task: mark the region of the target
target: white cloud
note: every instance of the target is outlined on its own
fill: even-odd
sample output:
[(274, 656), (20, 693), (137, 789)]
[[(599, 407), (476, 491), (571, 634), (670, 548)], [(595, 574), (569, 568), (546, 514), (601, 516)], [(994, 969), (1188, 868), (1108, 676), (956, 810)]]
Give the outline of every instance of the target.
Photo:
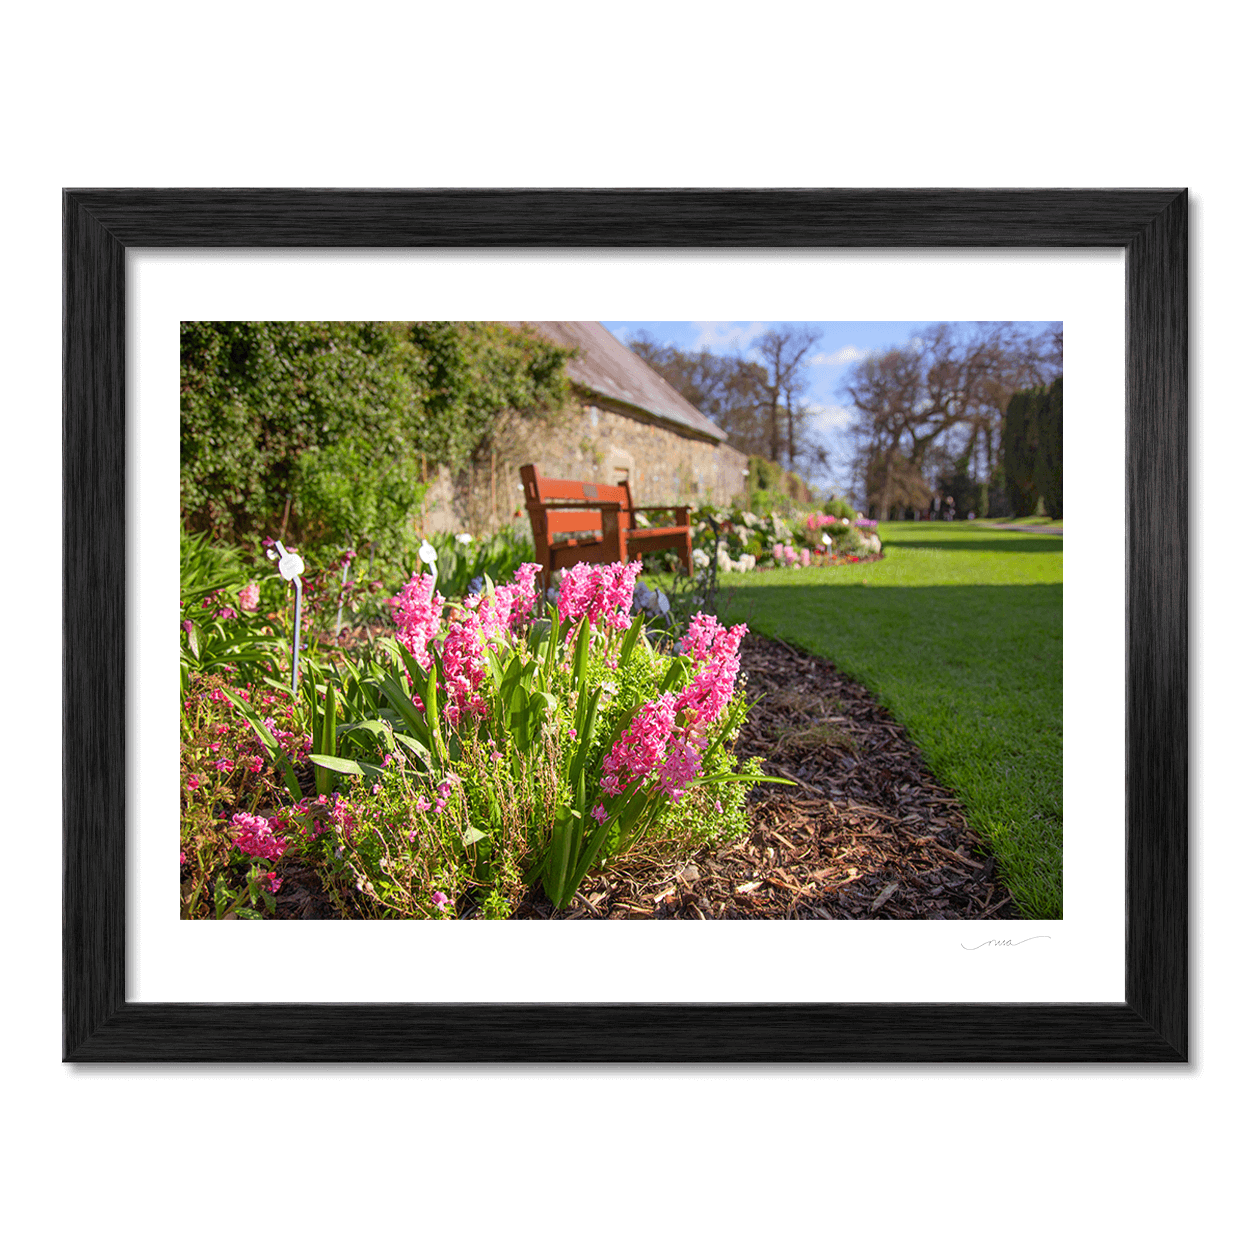
[(840, 367), (859, 362), (870, 354), (869, 349), (848, 345), (830, 353), (819, 353), (810, 358), (810, 364), (815, 365), (828, 365)]
[(813, 415), (808, 429), (815, 435), (828, 435), (848, 429), (855, 420), (856, 414), (851, 410), (843, 406), (834, 404), (814, 404), (809, 407)]
[(727, 350), (746, 350), (752, 340), (768, 330), (768, 323), (758, 321), (745, 325), (739, 322), (717, 321), (692, 322), (699, 332), (693, 347), (695, 351), (705, 349), (719, 353)]

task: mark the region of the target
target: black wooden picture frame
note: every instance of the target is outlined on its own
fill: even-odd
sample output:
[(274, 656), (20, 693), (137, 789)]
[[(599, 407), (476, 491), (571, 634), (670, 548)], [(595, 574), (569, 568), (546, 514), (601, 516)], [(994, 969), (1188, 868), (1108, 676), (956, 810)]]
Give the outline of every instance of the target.
[[(1185, 190), (314, 190), (99, 189), (66, 191), (63, 196), (64, 486), (63, 1058), (68, 1061), (545, 1061), (680, 1062), (1186, 1061), (1188, 1046), (1188, 479), (1187, 196)], [(1124, 248), (1126, 285), (1126, 959), (1123, 1003), (432, 1004), (128, 1003), (125, 982), (126, 252), (135, 248), (411, 248), (573, 248)]]

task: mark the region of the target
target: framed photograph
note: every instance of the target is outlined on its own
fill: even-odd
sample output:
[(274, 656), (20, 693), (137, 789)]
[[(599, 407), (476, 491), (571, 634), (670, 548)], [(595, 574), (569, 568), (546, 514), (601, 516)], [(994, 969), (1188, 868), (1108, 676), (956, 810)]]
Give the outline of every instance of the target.
[[(68, 1061), (870, 1062), (1183, 1061), (1187, 1059), (1187, 755), (1188, 749), (1187, 202), (1184, 190), (100, 190), (64, 192), (64, 819), (63, 1058)], [(607, 250), (632, 257), (791, 252), (799, 256), (959, 251), (964, 257), (1043, 249), (1124, 249), (1124, 879), (1097, 883), (1125, 917), (1122, 1001), (796, 1001), (794, 992), (772, 1001), (657, 1001), (633, 992), (601, 1001), (448, 995), (435, 1001), (222, 1001), (155, 1001), (126, 994), (137, 951), (126, 949), (137, 865), (127, 859), (129, 821), (161, 771), (127, 741), (128, 710), (140, 682), (127, 672), (128, 594), (135, 577), (135, 485), (146, 448), (135, 435), (136, 308), (127, 256), (153, 251), (254, 256), (298, 249), (360, 254), (474, 249), (487, 260), (528, 250), (574, 257)], [(1100, 785), (1117, 797), (1121, 778), (1113, 766)]]

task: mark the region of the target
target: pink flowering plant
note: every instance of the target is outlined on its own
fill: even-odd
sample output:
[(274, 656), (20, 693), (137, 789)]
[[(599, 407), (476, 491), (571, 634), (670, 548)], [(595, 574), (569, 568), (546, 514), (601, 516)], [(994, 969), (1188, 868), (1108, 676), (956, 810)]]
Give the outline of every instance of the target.
[(568, 907), (584, 877), (645, 838), (673, 842), (731, 832), (740, 824), (744, 789), (760, 776), (758, 766), (739, 767), (728, 749), (746, 711), (735, 690), (743, 625), (726, 630), (711, 616), (697, 615), (675, 653), (654, 647), (632, 607), (639, 565), (582, 564), (566, 571), (553, 602), (543, 605), (538, 565), (526, 564), (507, 582), (448, 605), (429, 574), (416, 573), (392, 601), (396, 637), (361, 663), (345, 661), (338, 681), (314, 688), (313, 750), (307, 755), (323, 794), (339, 786), (353, 835), (335, 847), (361, 906), (385, 915), (449, 915), (432, 900), (436, 891), (465, 909), (503, 916), (525, 888), (539, 882), (555, 907)]
[(239, 707), (245, 707), (281, 754), (304, 770), (309, 742), (300, 725), (298, 713), (287, 691), (232, 686), (221, 674), (193, 674), (182, 705), (182, 739), (180, 755), (180, 866), (182, 886), (181, 913), (184, 918), (257, 918), (274, 910), (274, 896), (281, 887), (281, 862), (297, 847), (283, 812), (290, 801), (290, 790), (273, 761), (273, 753)]
[(817, 554), (834, 559), (852, 557), (861, 558), (872, 553), (871, 545), (865, 537), (866, 527), (852, 514), (846, 515), (847, 510), (840, 510), (835, 514), (811, 513), (804, 522), (805, 538)]
[(568, 908), (584, 878), (640, 845), (684, 852), (745, 830), (744, 792), (761, 774), (756, 760), (740, 766), (730, 750), (746, 709), (736, 690), (743, 625), (727, 628), (699, 613), (675, 647), (653, 639), (633, 606), (639, 565), (583, 564), (565, 571), (557, 593), (543, 597), (540, 565), (527, 563), (499, 585), (484, 577), (482, 591), (457, 602), (442, 595), (433, 572), (417, 571), (389, 602), (395, 633), (359, 655), (303, 662), (297, 696), (272, 677), (249, 686), (198, 674), (183, 711), (183, 915), (266, 915), (294, 866), (313, 867), (343, 915), (450, 918), (460, 915), (509, 916), (528, 889), (541, 887), (556, 908)]

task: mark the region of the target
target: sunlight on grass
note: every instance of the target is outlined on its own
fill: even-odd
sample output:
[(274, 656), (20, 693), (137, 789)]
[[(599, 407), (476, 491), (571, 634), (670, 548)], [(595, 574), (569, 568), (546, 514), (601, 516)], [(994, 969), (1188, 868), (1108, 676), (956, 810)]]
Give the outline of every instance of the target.
[(997, 858), (1005, 881), (1025, 915), (1055, 919), (1062, 915), (1062, 537), (987, 529), (965, 523), (899, 523), (880, 526), (888, 557), (880, 562), (819, 569), (763, 570), (725, 577), (722, 620), (740, 622), (828, 658), (875, 693), (911, 733), (936, 776), (961, 798), (973, 826)]

